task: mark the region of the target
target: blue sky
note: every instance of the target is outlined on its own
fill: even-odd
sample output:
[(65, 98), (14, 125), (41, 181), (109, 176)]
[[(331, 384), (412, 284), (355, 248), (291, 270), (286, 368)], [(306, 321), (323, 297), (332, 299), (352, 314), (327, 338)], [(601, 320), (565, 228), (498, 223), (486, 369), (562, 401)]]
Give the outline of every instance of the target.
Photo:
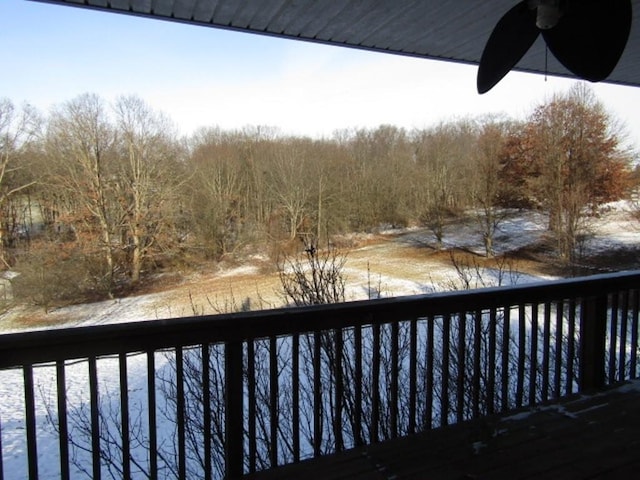
[[(424, 128), (443, 120), (489, 113), (503, 113), (518, 118), (526, 116), (534, 106), (555, 92), (567, 90), (573, 82), (569, 80), (512, 72), (488, 94), (479, 97), (475, 89), (476, 67), (353, 50), (113, 14), (106, 14), (79, 8), (61, 7), (20, 0), (1, 0), (0, 5), (0, 43), (3, 53), (3, 73), (0, 77), (0, 95), (19, 103), (27, 101), (44, 111), (85, 92), (97, 93), (110, 102), (120, 94), (137, 94), (170, 117), (181, 132), (187, 134), (201, 126), (240, 128), (246, 125), (271, 125), (286, 133), (317, 136), (330, 135), (334, 130), (352, 127), (373, 127), (385, 123), (408, 128)], [(595, 93), (612, 114), (627, 125), (631, 143), (639, 144), (640, 135), (640, 89), (602, 84), (594, 85)]]

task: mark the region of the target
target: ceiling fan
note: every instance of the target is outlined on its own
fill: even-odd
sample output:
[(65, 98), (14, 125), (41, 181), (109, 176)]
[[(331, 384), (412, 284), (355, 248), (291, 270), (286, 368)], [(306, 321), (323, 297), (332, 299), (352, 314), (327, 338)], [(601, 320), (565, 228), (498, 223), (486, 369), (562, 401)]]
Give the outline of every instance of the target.
[(548, 48), (560, 63), (579, 78), (595, 82), (603, 80), (612, 72), (625, 48), (631, 27), (632, 13), (631, 0), (523, 0), (513, 7), (499, 20), (490, 36), (481, 57), (477, 78), (477, 87), (480, 94), (485, 93), (495, 86), (521, 59), (541, 33)]

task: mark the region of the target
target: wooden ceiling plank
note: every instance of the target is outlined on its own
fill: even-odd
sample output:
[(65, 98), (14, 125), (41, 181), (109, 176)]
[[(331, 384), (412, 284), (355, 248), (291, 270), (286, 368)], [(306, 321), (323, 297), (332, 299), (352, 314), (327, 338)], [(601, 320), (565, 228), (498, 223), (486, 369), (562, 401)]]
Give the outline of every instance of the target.
[(197, 0), (174, 0), (174, 4), (172, 13), (174, 18), (182, 20), (193, 20), (194, 11), (196, 7)]
[(163, 17), (171, 18), (171, 15), (173, 11), (173, 0), (152, 0), (151, 11), (151, 15), (157, 15)]
[(362, 19), (361, 23), (365, 25), (361, 30), (361, 34), (352, 41), (359, 45), (364, 45), (370, 47), (377, 47), (387, 50), (394, 38), (403, 36), (416, 29), (424, 30), (425, 22), (423, 19), (424, 15), (420, 15), (421, 11), (425, 10), (429, 11), (434, 9), (419, 0), (416, 1), (404, 2), (402, 8), (394, 8), (393, 11), (382, 11), (373, 11)]
[(217, 6), (215, 10), (214, 14), (212, 18), (212, 23), (223, 26), (232, 26), (234, 21), (235, 15), (239, 8), (241, 3), (242, 2), (238, 0), (233, 1), (220, 1)]
[(212, 19), (214, 15), (215, 10), (218, 4), (218, 0), (197, 0), (194, 6), (192, 14), (193, 21), (199, 23), (210, 24)]
[(256, 30), (252, 23), (257, 15), (264, 15), (264, 11), (269, 11), (273, 8), (267, 5), (274, 4), (273, 0), (261, 2), (249, 1), (245, 0), (239, 7), (234, 16), (232, 23), (233, 27), (241, 28), (251, 30)]
[(334, 42), (338, 44), (344, 44), (348, 38), (352, 38), (358, 21), (373, 9), (375, 5), (379, 3), (379, 0), (370, 1), (364, 0), (348, 0), (345, 7), (340, 15), (336, 17), (331, 23), (326, 23), (326, 26), (316, 33), (317, 38), (330, 42)]
[(273, 19), (278, 16), (280, 11), (286, 8), (286, 7), (290, 0), (266, 0), (260, 4), (260, 8), (255, 11), (249, 23), (249, 28), (254, 31), (262, 32), (266, 32)]
[(132, 12), (144, 14), (149, 14), (151, 10), (152, 0), (130, 0), (130, 8)]
[(327, 23), (335, 21), (336, 17), (342, 13), (345, 5), (341, 2), (329, 1), (331, 2), (311, 2), (305, 12), (305, 16), (300, 16), (291, 20), (284, 30), (285, 34), (296, 35), (303, 32), (305, 38), (315, 39), (319, 31), (325, 27)]
[(290, 30), (286, 35), (298, 36), (300, 32), (291, 33), (290, 25), (298, 19), (303, 18), (307, 18), (306, 13), (313, 4), (313, 0), (288, 0), (271, 20), (267, 26), (267, 31), (278, 34), (285, 34), (288, 28)]
[(110, 3), (111, 8), (124, 11), (132, 11), (132, 7), (131, 3), (133, 3), (129, 0), (109, 0), (109, 5)]

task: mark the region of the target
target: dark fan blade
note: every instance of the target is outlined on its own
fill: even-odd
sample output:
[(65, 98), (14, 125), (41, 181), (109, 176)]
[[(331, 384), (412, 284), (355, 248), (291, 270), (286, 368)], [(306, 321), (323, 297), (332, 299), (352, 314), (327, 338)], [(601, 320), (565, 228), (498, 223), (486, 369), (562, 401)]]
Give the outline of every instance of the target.
[(477, 78), (477, 89), (480, 94), (487, 92), (494, 86), (514, 67), (535, 41), (539, 33), (536, 24), (536, 11), (528, 8), (528, 1), (524, 0), (511, 9), (500, 19), (493, 31), (485, 47), (480, 61)]
[(632, 9), (630, 0), (581, 0), (570, 3), (557, 25), (551, 29), (542, 31), (543, 36), (551, 52), (567, 69), (579, 77), (594, 82), (604, 80), (614, 69), (625, 48), (631, 27)]

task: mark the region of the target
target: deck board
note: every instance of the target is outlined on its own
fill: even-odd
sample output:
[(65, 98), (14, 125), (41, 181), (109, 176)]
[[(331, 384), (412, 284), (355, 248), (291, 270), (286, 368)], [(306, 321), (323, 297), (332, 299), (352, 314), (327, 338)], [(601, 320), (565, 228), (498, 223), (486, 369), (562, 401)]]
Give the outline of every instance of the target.
[(542, 406), (501, 417), (493, 416), (382, 443), (354, 449), (250, 475), (244, 478), (254, 480), (289, 479), (385, 479), (390, 480), (427, 478), (431, 480), (470, 479), (577, 479), (635, 478), (640, 470), (640, 383), (636, 382), (629, 385), (588, 396), (578, 396), (556, 405)]

